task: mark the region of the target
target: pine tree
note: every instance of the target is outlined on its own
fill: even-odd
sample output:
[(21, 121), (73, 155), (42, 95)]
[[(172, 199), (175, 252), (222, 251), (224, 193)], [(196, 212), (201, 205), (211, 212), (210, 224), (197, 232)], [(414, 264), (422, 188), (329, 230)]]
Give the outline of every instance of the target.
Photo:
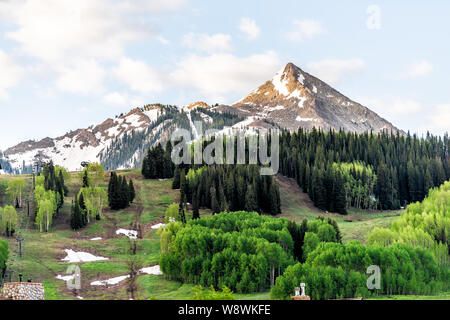
[(78, 218), (79, 213), (80, 212), (75, 209), (79, 209), (78, 205), (78, 201), (75, 197), (75, 202), (72, 201), (71, 212), (71, 219), (70, 221), (71, 229), (76, 230), (80, 228), (79, 223), (79, 216)]
[(172, 189), (179, 189), (180, 187), (180, 167), (176, 165), (174, 173), (174, 177), (172, 185)]
[(194, 220), (200, 218), (199, 209), (199, 198), (197, 193), (197, 189), (194, 189), (192, 196), (192, 204), (193, 210), (192, 219)]
[(166, 147), (164, 155), (164, 178), (172, 178), (174, 175), (174, 165), (172, 161), (171, 155), (173, 148), (170, 140), (169, 140), (166, 145)]
[(134, 200), (136, 195), (134, 185), (132, 179), (130, 179), (128, 187), (129, 199), (129, 203), (132, 203)]
[(343, 178), (341, 174), (337, 171), (335, 173), (335, 180), (333, 190), (334, 205), (334, 209), (333, 212), (336, 212), (345, 215), (347, 214), (347, 203), (345, 191), (345, 183)]
[(89, 182), (88, 169), (87, 171), (85, 168), (83, 177), (82, 182), (82, 188), (88, 188), (89, 186)]
[(184, 224), (186, 223), (185, 206), (185, 199), (184, 194), (183, 194), (180, 199), (179, 208), (179, 216), (182, 223)]
[(128, 183), (127, 182), (126, 177), (122, 177), (121, 179), (120, 190), (120, 209), (123, 209), (129, 206), (130, 204), (129, 200), (130, 198)]
[(257, 200), (255, 196), (254, 187), (255, 186), (251, 185), (247, 188), (247, 190), (245, 198), (245, 210), (251, 212), (258, 212), (258, 207)]
[(78, 200), (78, 205), (80, 213), (79, 218), (80, 219), (79, 228), (81, 228), (87, 225), (87, 210), (84, 199), (83, 193), (81, 193)]
[(268, 195), (269, 195), (270, 207), (270, 212), (272, 215), (276, 215), (280, 213), (281, 213), (281, 211), (279, 199), (280, 199), (279, 195), (279, 191), (274, 180), (272, 178), (272, 181), (270, 185), (270, 189)]
[(180, 187), (180, 193), (182, 197), (184, 197), (186, 193), (186, 181), (185, 170), (183, 167), (180, 172), (180, 184), (179, 189)]

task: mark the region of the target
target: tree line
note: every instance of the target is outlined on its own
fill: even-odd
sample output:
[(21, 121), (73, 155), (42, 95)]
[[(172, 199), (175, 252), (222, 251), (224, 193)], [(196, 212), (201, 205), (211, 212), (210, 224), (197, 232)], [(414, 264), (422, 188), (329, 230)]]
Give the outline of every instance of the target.
[[(450, 230), (450, 221), (448, 217), (450, 182), (445, 182), (441, 187), (430, 190), (428, 197), (421, 203), (410, 204), (398, 219), (393, 222), (390, 229), (374, 228), (368, 237), (366, 246), (356, 241), (343, 245), (340, 241), (332, 241), (332, 233), (305, 221), (300, 225), (290, 221), (288, 227), (294, 239), (302, 239), (294, 249), (294, 255), (300, 259), (298, 264), (288, 267), (283, 275), (279, 277), (271, 291), (271, 297), (275, 299), (289, 299), (295, 287), (301, 282), (307, 283), (307, 293), (314, 299), (330, 299), (360, 297), (383, 294), (434, 294), (450, 289), (450, 264), (448, 244), (448, 234)], [(380, 267), (382, 274), (379, 289), (369, 292), (366, 285), (367, 277), (366, 273), (367, 267), (373, 265)]]
[(54, 217), (64, 205), (64, 198), (68, 191), (67, 187), (65, 185), (65, 178), (69, 176), (67, 172), (64, 168), (58, 166), (54, 166), (52, 160), (48, 163), (44, 164), (42, 172), (35, 178), (34, 200), (35, 208), (35, 224), (39, 227), (40, 232), (44, 231), (48, 232)]
[(172, 161), (171, 157), (172, 149), (172, 145), (169, 140), (166, 144), (165, 150), (160, 143), (153, 147), (148, 149), (147, 153), (143, 160), (142, 165), (142, 175), (147, 179), (166, 179), (174, 177), (174, 172), (175, 166)]
[(209, 166), (204, 166), (197, 169), (190, 169), (185, 175), (185, 168), (176, 167), (175, 171), (175, 175), (173, 183), (173, 188), (180, 188), (182, 202), (184, 200), (192, 204), (194, 217), (198, 217), (199, 208), (209, 208), (215, 213), (226, 211), (238, 211), (243, 210), (251, 212), (267, 213), (274, 215), (281, 213), (281, 205), (279, 188), (273, 176), (264, 175), (260, 175), (259, 168), (257, 165), (213, 165)]
[(169, 224), (161, 231), (161, 250), (160, 265), (162, 270), (167, 278), (184, 282), (199, 284), (206, 287), (222, 288), (224, 285), (234, 291), (243, 292), (253, 292), (268, 288), (283, 271), (285, 267), (293, 263), (292, 250), (293, 244), (291, 236), (285, 227), (287, 220), (258, 215), (258, 213), (234, 212), (215, 215), (211, 218), (203, 218), (192, 220), (184, 224), (178, 222)]
[(433, 256), (436, 262), (440, 266), (450, 266), (450, 218), (449, 214), (450, 202), (450, 181), (446, 181), (441, 187), (430, 190), (429, 195), (421, 202), (410, 204), (398, 219), (393, 222), (391, 228), (374, 228), (368, 237), (367, 242), (375, 245), (388, 246), (397, 243), (402, 243), (410, 245), (414, 247), (421, 247), (428, 250)]
[(81, 185), (81, 187), (75, 195), (75, 199), (72, 203), (70, 225), (73, 230), (77, 230), (83, 228), (91, 222), (91, 219), (100, 220), (102, 216), (103, 210), (107, 203), (107, 193), (101, 185), (103, 182), (105, 173), (102, 165), (98, 163), (91, 163), (78, 173), (78, 179)]
[(108, 186), (108, 204), (112, 210), (118, 210), (123, 209), (129, 206), (134, 200), (136, 195), (135, 190), (132, 179), (130, 179), (128, 183), (126, 177), (118, 176), (115, 172), (111, 172), (110, 180)]
[[(296, 133), (285, 131), (280, 136), (280, 169), (282, 174), (295, 179), (304, 192), (308, 193), (318, 207), (324, 210), (339, 212), (342, 194), (336, 191), (342, 183), (336, 173), (337, 170), (344, 179), (344, 187), (351, 175), (336, 169), (344, 163), (357, 167), (362, 165), (366, 170), (366, 182), (360, 185), (360, 190), (356, 189), (357, 197), (346, 195), (346, 209), (350, 205), (358, 205), (363, 208), (368, 207), (383, 210), (397, 209), (410, 203), (423, 200), (430, 188), (438, 186), (450, 178), (450, 141), (447, 134), (443, 137), (435, 137), (429, 134), (424, 138), (419, 138), (415, 135), (408, 134), (404, 136), (385, 132), (377, 134), (368, 133), (360, 134), (341, 131), (323, 131), (314, 129), (308, 132), (301, 128)], [(372, 188), (376, 203), (371, 203), (369, 193)], [(357, 169), (361, 177), (363, 173)], [(369, 175), (369, 168), (373, 172)], [(376, 177), (376, 184), (372, 185)]]
[[(307, 256), (306, 263), (289, 266), (281, 277), (277, 278), (275, 286), (271, 290), (271, 299), (288, 299), (293, 295), (294, 289), (302, 282), (306, 283), (306, 293), (313, 299), (334, 299), (360, 297), (383, 294), (435, 294), (449, 289), (450, 272), (447, 268), (439, 267), (428, 251), (422, 248), (412, 248), (411, 246), (399, 243), (388, 247), (373, 245), (366, 246), (356, 241), (345, 244), (331, 242), (321, 242)], [(367, 287), (367, 268), (372, 265), (379, 266), (382, 271), (380, 288), (370, 292)]]
[[(295, 236), (291, 222), (283, 218), (277, 219), (270, 216), (262, 216), (255, 212), (228, 212), (217, 214), (209, 218), (202, 218), (191, 220), (184, 224), (180, 222), (172, 222), (160, 230), (161, 242), (161, 252), (160, 265), (162, 270), (167, 278), (184, 282), (199, 284), (206, 287), (222, 288), (224, 286), (238, 292), (254, 292), (266, 289), (275, 284), (276, 278), (282, 275), (285, 268), (296, 263), (299, 258), (298, 245), (302, 246), (302, 240)], [(308, 234), (316, 234), (321, 241), (340, 241), (340, 233), (335, 223), (322, 219), (304, 222), (307, 226), (304, 231)]]

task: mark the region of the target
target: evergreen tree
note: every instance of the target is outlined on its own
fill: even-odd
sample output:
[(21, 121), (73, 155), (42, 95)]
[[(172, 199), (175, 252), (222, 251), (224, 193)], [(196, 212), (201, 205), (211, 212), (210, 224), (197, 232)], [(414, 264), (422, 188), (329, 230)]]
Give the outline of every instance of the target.
[(196, 219), (200, 218), (199, 209), (199, 199), (197, 191), (197, 189), (194, 189), (194, 191), (192, 195), (192, 204), (193, 210), (192, 219)]
[(174, 173), (174, 177), (172, 185), (172, 189), (179, 189), (180, 187), (180, 167), (178, 166), (176, 166)]
[(347, 204), (345, 190), (345, 185), (344, 180), (339, 172), (335, 172), (335, 182), (333, 188), (334, 209), (330, 211), (336, 212), (340, 214), (346, 215), (347, 214), (347, 210), (346, 208)]
[(123, 209), (129, 206), (130, 204), (129, 199), (130, 199), (128, 183), (127, 182), (126, 177), (121, 177), (120, 186), (119, 197), (120, 195), (120, 208)]
[(88, 188), (89, 186), (89, 181), (88, 170), (84, 170), (84, 174), (82, 180), (82, 188)]
[(245, 198), (246, 203), (245, 204), (245, 210), (251, 212), (258, 212), (259, 210), (256, 197), (255, 196), (254, 186), (252, 185), (251, 185), (247, 188), (247, 192)]
[(134, 200), (136, 195), (134, 185), (132, 179), (130, 179), (128, 187), (129, 200), (128, 198), (129, 203), (132, 203)]

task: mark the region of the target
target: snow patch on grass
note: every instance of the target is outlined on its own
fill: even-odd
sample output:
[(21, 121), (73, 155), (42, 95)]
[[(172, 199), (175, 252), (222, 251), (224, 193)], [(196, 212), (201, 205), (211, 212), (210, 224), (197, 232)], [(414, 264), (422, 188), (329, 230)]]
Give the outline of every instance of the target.
[(155, 230), (160, 229), (160, 228), (166, 226), (164, 225), (166, 224), (160, 223), (157, 224), (150, 227)]
[(66, 249), (63, 251), (65, 251), (67, 255), (66, 257), (62, 259), (62, 261), (66, 261), (70, 263), (88, 262), (109, 260), (109, 258), (102, 257), (98, 257), (89, 253), (83, 252), (76, 252), (70, 249)]
[(97, 281), (91, 282), (91, 285), (94, 286), (114, 285), (115, 285), (130, 277), (129, 275), (124, 275), (126, 276), (120, 276), (116, 277), (106, 280)]
[(117, 235), (123, 234), (124, 235), (131, 239), (137, 239), (137, 236), (138, 232), (134, 230), (118, 229), (116, 232)]
[(140, 269), (140, 272), (151, 275), (161, 275), (163, 274), (161, 270), (159, 265), (154, 265), (156, 266), (148, 267), (147, 267)]
[(67, 281), (65, 282), (70, 281), (74, 279), (74, 275), (68, 275), (66, 276), (58, 275), (57, 274), (56, 279), (65, 281)]

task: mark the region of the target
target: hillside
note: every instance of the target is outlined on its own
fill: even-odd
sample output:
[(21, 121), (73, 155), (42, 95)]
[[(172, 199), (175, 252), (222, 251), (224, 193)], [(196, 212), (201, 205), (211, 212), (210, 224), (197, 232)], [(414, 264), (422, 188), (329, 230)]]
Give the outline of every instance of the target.
[[(116, 234), (117, 229), (135, 230), (138, 224), (142, 232), (142, 239), (138, 239), (138, 255), (145, 267), (158, 265), (160, 247), (158, 231), (151, 227), (164, 222), (164, 212), (171, 203), (178, 200), (179, 192), (171, 189), (172, 180), (144, 180), (137, 170), (118, 171), (118, 174), (133, 179), (137, 193), (135, 203), (128, 209), (117, 211), (104, 210), (104, 219), (92, 223), (86, 228), (76, 232), (69, 229), (70, 207), (74, 194), (81, 186), (76, 174), (72, 174), (72, 178), (68, 184), (69, 193), (62, 211), (54, 220), (52, 230), (47, 233), (40, 233), (34, 228), (30, 228), (26, 234), (23, 259), (16, 259), (15, 267), (16, 273), (20, 272), (26, 277), (45, 284), (46, 299), (97, 299), (127, 299), (126, 281), (122, 281), (115, 285), (103, 286), (94, 286), (89, 283), (122, 276), (127, 273), (127, 262), (130, 256), (128, 252), (131, 241), (125, 236)], [(312, 206), (310, 200), (303, 197), (300, 189), (293, 187), (295, 183), (289, 178), (278, 177), (282, 199), (283, 216), (300, 222), (304, 218), (313, 219), (317, 216), (332, 217), (337, 220), (342, 231), (344, 241), (357, 240), (364, 241), (367, 232), (375, 226), (389, 226), (393, 217), (398, 216), (399, 212), (372, 213), (368, 212), (355, 212), (344, 218), (319, 211)], [(188, 299), (192, 297), (192, 285), (166, 280), (163, 276), (142, 274), (138, 277), (139, 299)], [(60, 260), (66, 256), (67, 248), (76, 252), (87, 252), (95, 256), (106, 257), (109, 261), (94, 261), (80, 264), (82, 279), (82, 289), (75, 294), (66, 288), (65, 281), (57, 279), (58, 275), (64, 277), (68, 263)], [(268, 293), (236, 295), (244, 299), (268, 299)], [(210, 210), (201, 210), (201, 216), (210, 216)], [(10, 242), (11, 248), (15, 248), (15, 239), (6, 239)], [(24, 176), (29, 187), (31, 184), (31, 176)], [(106, 187), (108, 173), (102, 185)], [(12, 178), (3, 175), (2, 180)], [(27, 194), (32, 190), (26, 189)], [(362, 224), (365, 228), (361, 229)]]

